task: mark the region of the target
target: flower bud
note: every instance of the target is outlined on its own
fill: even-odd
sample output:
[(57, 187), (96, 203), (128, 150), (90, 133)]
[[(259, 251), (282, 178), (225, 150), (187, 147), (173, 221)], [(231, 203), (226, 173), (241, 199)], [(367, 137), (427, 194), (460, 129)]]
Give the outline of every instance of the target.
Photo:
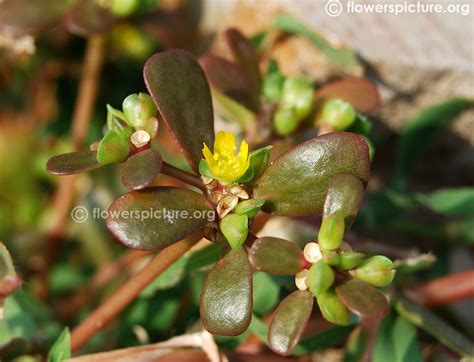
[(301, 77), (290, 77), (284, 81), (280, 104), (282, 109), (294, 109), (297, 119), (301, 120), (310, 114), (313, 104), (314, 91), (310, 81)]
[(340, 254), (340, 259), (339, 266), (341, 269), (348, 270), (353, 269), (357, 266), (364, 256), (364, 254), (357, 252), (345, 252)]
[(284, 76), (278, 72), (272, 72), (265, 77), (263, 84), (263, 89), (262, 89), (264, 97), (268, 100), (274, 102), (279, 102), (282, 92), (283, 84), (285, 80)]
[(334, 214), (324, 215), (318, 235), (319, 246), (320, 245), (322, 249), (330, 250), (334, 250), (340, 247), (343, 237), (345, 229), (344, 219), (343, 215), (341, 211), (336, 211)]
[(125, 17), (132, 14), (136, 9), (139, 4), (139, 0), (111, 0), (110, 7), (110, 11), (116, 16), (121, 17)]
[(317, 296), (331, 287), (335, 279), (335, 275), (333, 270), (323, 260), (319, 260), (311, 266), (309, 270), (306, 282), (309, 288), (313, 295)]
[(232, 248), (235, 249), (241, 247), (245, 241), (247, 237), (248, 233), (248, 217), (245, 215), (232, 214), (228, 214), (221, 220), (219, 226), (220, 230), (227, 240)]
[(355, 271), (355, 278), (364, 281), (373, 285), (377, 287), (382, 287), (387, 285), (391, 283), (395, 275), (395, 271), (393, 268), (393, 264), (391, 260), (386, 257), (381, 255), (377, 255), (362, 261), (360, 263)]
[(292, 107), (287, 109), (281, 109), (276, 112), (274, 116), (274, 126), (275, 130), (278, 135), (285, 136), (290, 134), (295, 131), (299, 124), (299, 120), (297, 116), (296, 112)]
[(126, 119), (130, 125), (136, 128), (144, 128), (147, 124), (147, 122), (150, 117), (154, 117), (157, 111), (152, 98), (148, 94), (144, 93), (140, 93), (138, 94), (132, 94), (126, 97), (124, 101), (122, 106)]
[(323, 261), (327, 264), (331, 266), (338, 266), (340, 262), (340, 257), (337, 251), (333, 250), (323, 250)]
[(317, 296), (317, 300), (319, 308), (324, 318), (330, 322), (335, 324), (342, 325), (349, 325), (349, 312), (346, 307), (341, 301), (334, 290), (335, 289), (330, 289)]
[(253, 199), (251, 199), (243, 201), (237, 204), (237, 205), (234, 210), (235, 213), (241, 215), (247, 215), (248, 218), (251, 218), (255, 216), (261, 208), (265, 202), (265, 199), (257, 198)]
[(331, 99), (324, 104), (321, 113), (320, 118), (321, 122), (329, 125), (333, 130), (337, 131), (341, 131), (347, 129), (354, 121), (356, 117), (356, 112), (354, 108), (351, 104), (340, 99)]
[(111, 163), (118, 163), (122, 162), (126, 160), (130, 153), (130, 146), (127, 140), (124, 139), (117, 134), (117, 132), (109, 130), (100, 142), (98, 147), (97, 154), (97, 162), (103, 165)]

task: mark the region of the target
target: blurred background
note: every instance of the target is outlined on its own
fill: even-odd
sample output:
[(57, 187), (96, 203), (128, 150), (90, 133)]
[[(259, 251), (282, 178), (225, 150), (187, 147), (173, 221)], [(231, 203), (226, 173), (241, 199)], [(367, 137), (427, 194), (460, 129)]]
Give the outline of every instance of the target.
[[(78, 224), (70, 219), (70, 210), (79, 205), (104, 209), (124, 191), (116, 165), (77, 176), (55, 177), (45, 171), (46, 160), (56, 154), (87, 148), (103, 136), (107, 103), (117, 108), (128, 94), (145, 90), (142, 74), (143, 63), (155, 52), (182, 47), (198, 56), (206, 52), (223, 53), (221, 32), (233, 26), (252, 39), (278, 30), (276, 19), (287, 15), (311, 31), (281, 35), (266, 49), (285, 75), (304, 75), (318, 85), (347, 76), (366, 77), (375, 83), (381, 96), (381, 106), (368, 116), (373, 126), (370, 137), (375, 150), (371, 177), (363, 207), (350, 235), (355, 247), (401, 260), (415, 260), (416, 269), (400, 275), (399, 285), (401, 289), (474, 268), (474, 109), (456, 105), (454, 99), (474, 99), (474, 1), (449, 0), (452, 12), (431, 13), (391, 13), (349, 12), (345, 0), (339, 16), (329, 16), (325, 0), (146, 0), (140, 1), (116, 0), (4, 0), (0, 2), (0, 239), (9, 250), (24, 286), (8, 302), (12, 311), (0, 323), (0, 359), (7, 361), (22, 355), (36, 361), (45, 353), (64, 326), (73, 326), (147, 260), (146, 254), (128, 254), (107, 231), (104, 220), (94, 218)], [(163, 340), (187, 332), (198, 319), (199, 292), (206, 267), (190, 271), (178, 265), (139, 297), (110, 328), (94, 337), (85, 352), (105, 350)], [(474, 311), (472, 298), (437, 307), (435, 313), (472, 340)], [(261, 234), (283, 236), (301, 243), (312, 239), (317, 227), (300, 220), (270, 219)], [(165, 159), (178, 167), (188, 167), (164, 127), (160, 127), (158, 144)], [(223, 349), (259, 354), (265, 348), (255, 338), (218, 340)], [(433, 336), (420, 331), (420, 345), (424, 356), (433, 361), (436, 354), (454, 359)], [(258, 311), (262, 317), (273, 309), (286, 287), (284, 282), (262, 279), (261, 284), (276, 286), (269, 292), (275, 302)], [(332, 48), (350, 49), (356, 61), (344, 67), (328, 55), (327, 44)], [(342, 348), (331, 347), (334, 360), (342, 360)], [(329, 358), (326, 350), (314, 352), (313, 358)], [(216, 128), (233, 128), (218, 117)], [(170, 185), (173, 181), (162, 177), (158, 182)], [(361, 0), (355, 4), (375, 3)]]

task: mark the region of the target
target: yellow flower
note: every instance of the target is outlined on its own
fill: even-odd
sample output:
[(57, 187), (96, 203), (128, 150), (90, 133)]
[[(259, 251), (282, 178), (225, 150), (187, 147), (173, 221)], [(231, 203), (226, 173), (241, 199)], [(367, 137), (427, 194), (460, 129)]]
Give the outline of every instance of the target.
[(249, 156), (248, 145), (244, 139), (242, 142), (240, 148), (237, 154), (234, 153), (237, 151), (235, 135), (231, 132), (225, 132), (221, 131), (217, 133), (214, 145), (214, 155), (205, 143), (202, 151), (209, 168), (218, 180), (227, 183), (231, 183), (243, 176), (249, 167), (250, 163)]

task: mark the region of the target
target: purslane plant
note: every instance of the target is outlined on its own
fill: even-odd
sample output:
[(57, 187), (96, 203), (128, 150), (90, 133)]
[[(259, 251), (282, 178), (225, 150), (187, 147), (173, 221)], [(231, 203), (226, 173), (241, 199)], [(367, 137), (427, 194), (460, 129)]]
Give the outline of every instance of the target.
[[(295, 275), (295, 285), (299, 290), (289, 295), (276, 310), (269, 329), (269, 344), (276, 353), (288, 354), (296, 344), (312, 309), (314, 296), (325, 319), (338, 324), (349, 324), (349, 310), (364, 318), (382, 318), (388, 311), (388, 304), (384, 295), (374, 288), (389, 284), (395, 275), (390, 260), (382, 256), (368, 258), (354, 251), (343, 240), (344, 233), (351, 225), (358, 212), (369, 177), (370, 165), (368, 145), (362, 136), (347, 132), (334, 132), (308, 139), (272, 161), (271, 144), (251, 151), (245, 139), (238, 144), (235, 135), (229, 132), (215, 132), (210, 88), (203, 71), (196, 59), (186, 51), (174, 50), (153, 55), (145, 64), (144, 77), (149, 95), (142, 93), (127, 97), (121, 111), (108, 107), (108, 130), (96, 150), (59, 155), (49, 160), (47, 168), (51, 173), (61, 175), (87, 171), (115, 162), (121, 163), (122, 183), (131, 191), (121, 196), (110, 205), (107, 226), (114, 236), (128, 248), (144, 250), (159, 250), (190, 235), (203, 236), (212, 242), (224, 244), (226, 253), (209, 272), (201, 294), (200, 309), (202, 325), (212, 334), (229, 336), (241, 334), (248, 328), (252, 317), (252, 268), (279, 275)], [(316, 242), (312, 241), (302, 250), (287, 240), (254, 236), (251, 231), (253, 220), (260, 212), (289, 217), (323, 214), (322, 223)], [(155, 136), (158, 125), (154, 105), (192, 168), (192, 174), (166, 164), (150, 141)], [(178, 178), (193, 187), (187, 188), (152, 186), (159, 172)], [(133, 218), (151, 210), (167, 210), (165, 217)], [(257, 84), (259, 75), (254, 72), (254, 80)]]

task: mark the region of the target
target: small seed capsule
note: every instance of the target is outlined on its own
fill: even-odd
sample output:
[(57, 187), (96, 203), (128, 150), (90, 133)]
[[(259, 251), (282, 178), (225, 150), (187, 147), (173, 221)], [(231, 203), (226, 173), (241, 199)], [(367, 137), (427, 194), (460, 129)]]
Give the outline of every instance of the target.
[(341, 131), (347, 129), (354, 121), (356, 117), (356, 112), (354, 108), (351, 104), (340, 99), (333, 99), (326, 102), (323, 107), (320, 118), (321, 122), (326, 124), (330, 126), (333, 130), (337, 131)]
[(393, 268), (393, 262), (386, 257), (381, 255), (377, 255), (362, 261), (360, 263), (355, 271), (355, 278), (364, 281), (373, 285), (377, 287), (382, 287), (387, 285), (391, 283), (395, 275), (395, 271)]
[(136, 128), (143, 128), (147, 126), (147, 122), (150, 117), (154, 117), (157, 111), (152, 98), (148, 94), (144, 93), (140, 93), (138, 94), (132, 94), (126, 97), (122, 105), (123, 111), (127, 120), (129, 124)]

